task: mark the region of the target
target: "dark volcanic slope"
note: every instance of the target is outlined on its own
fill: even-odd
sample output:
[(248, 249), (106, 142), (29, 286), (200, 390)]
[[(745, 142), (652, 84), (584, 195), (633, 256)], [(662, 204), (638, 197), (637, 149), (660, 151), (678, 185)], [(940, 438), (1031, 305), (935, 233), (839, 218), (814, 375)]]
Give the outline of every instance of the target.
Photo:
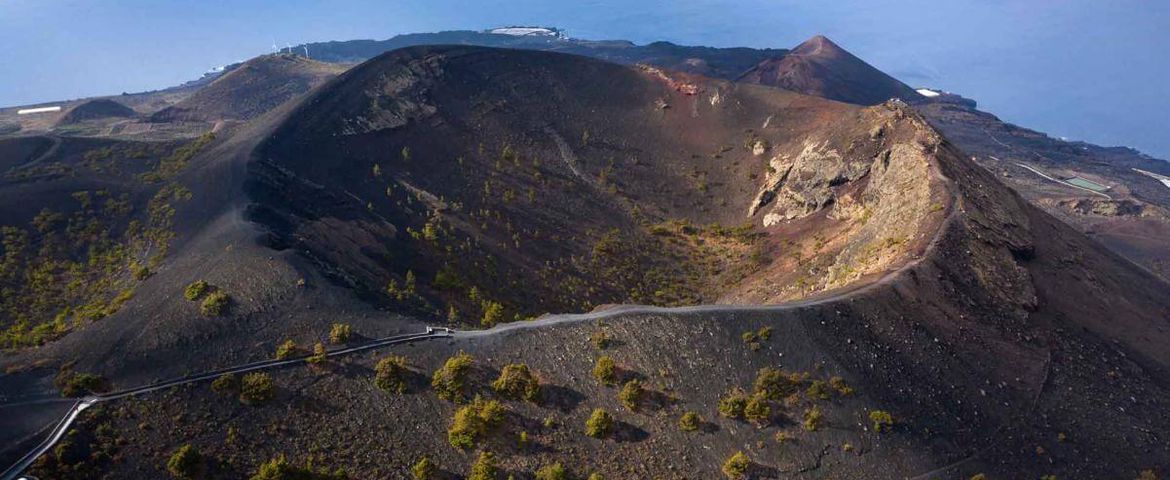
[[(184, 164), (162, 169), (191, 194), (159, 209), (175, 216), (175, 250), (116, 312), (43, 347), (5, 358), (4, 397), (47, 394), (58, 367), (106, 375), (116, 388), (269, 356), (287, 338), (303, 346), (326, 341), (333, 322), (351, 323), (360, 337), (419, 330), (417, 318), (455, 311), (454, 321), (472, 324), (504, 304), (503, 321), (549, 310), (581, 309), (615, 299), (661, 303), (757, 302), (805, 297), (807, 301), (764, 309), (721, 306), (613, 315), (597, 321), (537, 321), (272, 372), (276, 397), (253, 407), (198, 384), (88, 409), (67, 439), (33, 469), (38, 478), (164, 478), (168, 455), (186, 443), (204, 452), (207, 478), (248, 478), (275, 456), (348, 471), (352, 478), (404, 478), (422, 455), (437, 461), (446, 479), (465, 475), (480, 451), (494, 451), (506, 474), (529, 479), (540, 466), (560, 461), (578, 478), (597, 471), (607, 478), (719, 479), (722, 461), (739, 450), (748, 455), (754, 478), (1014, 478), (1129, 478), (1170, 465), (1170, 375), (1169, 287), (1024, 201), (899, 101), (866, 108), (780, 90), (610, 64), (575, 56), (466, 47), (397, 50), (358, 67), (323, 86), (290, 113), (279, 109), (224, 134)], [(460, 350), (475, 356), (465, 393), (502, 401), (505, 419), (466, 450), (451, 446), (446, 433), (460, 405), (438, 398), (429, 386), (429, 374)], [(749, 389), (763, 366), (801, 372), (755, 403), (772, 409), (752, 422), (719, 416), (719, 398), (735, 386)], [(56, 154), (51, 139), (0, 145), (16, 172), (38, 166), (37, 157), (85, 166), (83, 153), (116, 145), (63, 142)], [(489, 386), (505, 365), (525, 362), (543, 385), (539, 401), (510, 400)], [(185, 284), (203, 277), (233, 296), (225, 316), (205, 317), (182, 295)], [(620, 380), (639, 379), (648, 392), (619, 402), (618, 389), (593, 380), (592, 368), (602, 354), (615, 359)], [(388, 353), (407, 355), (404, 393), (385, 392), (372, 381), (377, 361)], [(584, 422), (596, 407), (610, 410), (618, 422), (608, 438), (585, 437)], [(6, 444), (28, 426), (31, 407), (0, 407)], [(12, 182), (28, 189), (70, 177), (37, 170)], [(259, 232), (238, 210), (244, 203), (278, 252), (252, 242)], [(369, 307), (335, 284), (348, 285), (405, 318)], [(697, 432), (681, 432), (678, 419), (687, 410), (704, 418)], [(894, 424), (876, 432), (870, 412), (887, 411)], [(612, 340), (599, 351), (589, 337), (606, 331)], [(852, 393), (825, 384), (838, 375)], [(150, 171), (168, 164), (148, 156)]]
[(776, 87), (845, 102), (864, 105), (875, 105), (894, 98), (910, 101), (921, 98), (913, 89), (894, 78), (871, 66), (843, 49), (824, 36), (818, 35), (804, 42), (784, 56), (766, 60), (740, 77), (739, 81)]
[(576, 56), (467, 47), (419, 47), (391, 52), (345, 74), (301, 106), (260, 152), (252, 171), (253, 217), (272, 228), (274, 246), (307, 251), (340, 280), (379, 299), (437, 317), (478, 322), (492, 303), (502, 303), (504, 320), (616, 302), (686, 304), (720, 301), (777, 301), (841, 287), (901, 263), (926, 242), (928, 226), (939, 221), (945, 197), (940, 183), (931, 177), (921, 152), (900, 148), (923, 131), (884, 110), (866, 110), (778, 90), (613, 64)]
[(97, 99), (86, 102), (74, 107), (64, 114), (58, 122), (58, 125), (67, 125), (89, 120), (105, 118), (128, 118), (137, 116), (137, 113), (133, 109), (115, 101), (107, 99)]
[(198, 90), (189, 97), (152, 115), (151, 120), (156, 122), (185, 121), (247, 120), (268, 111), (286, 101), (306, 92), (343, 71), (343, 66), (309, 60), (301, 56), (283, 54), (258, 57), (243, 64)]

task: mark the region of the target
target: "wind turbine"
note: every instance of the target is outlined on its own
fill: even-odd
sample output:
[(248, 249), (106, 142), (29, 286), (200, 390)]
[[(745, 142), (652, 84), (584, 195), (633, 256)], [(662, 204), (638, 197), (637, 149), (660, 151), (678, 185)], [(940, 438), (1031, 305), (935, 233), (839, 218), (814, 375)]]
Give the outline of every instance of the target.
[(280, 50), (276, 43), (274, 39), (272, 41), (272, 49), (274, 53), (278, 53)]
[(303, 46), (306, 59), (310, 59), (311, 58), (309, 55), (309, 50), (306, 43)]
[(291, 44), (287, 43), (286, 42), (287, 49), (289, 54), (292, 54), (292, 48)]

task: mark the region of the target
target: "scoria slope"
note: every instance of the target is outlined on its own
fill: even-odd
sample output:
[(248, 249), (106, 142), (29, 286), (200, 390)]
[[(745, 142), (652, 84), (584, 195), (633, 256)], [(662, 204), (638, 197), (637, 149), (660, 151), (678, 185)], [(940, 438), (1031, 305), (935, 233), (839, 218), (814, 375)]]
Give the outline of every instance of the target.
[(305, 93), (344, 70), (343, 66), (314, 61), (301, 56), (286, 54), (275, 54), (258, 57), (240, 65), (178, 103), (154, 113), (150, 119), (155, 122), (196, 121), (211, 122), (219, 120), (247, 120), (269, 111), (284, 102)]
[(726, 302), (774, 302), (841, 288), (899, 266), (925, 245), (947, 202), (944, 185), (917, 144), (932, 134), (885, 108), (867, 110), (773, 89), (741, 85), (646, 67), (630, 68), (576, 56), (472, 47), (423, 47), (394, 51), (353, 69), (306, 101), (259, 151), (248, 185), (252, 217), (270, 228), (272, 246), (306, 252), (337, 280), (384, 304), (454, 323), (490, 325), (551, 312), (579, 311), (610, 303), (688, 304)]
[(875, 68), (843, 49), (824, 36), (818, 35), (804, 42), (783, 56), (765, 60), (741, 76), (739, 81), (776, 87), (845, 102), (864, 105), (874, 105), (896, 97), (908, 101), (922, 98), (913, 89), (894, 78)]
[[(120, 313), (50, 345), (54, 356), (18, 356), (4, 385), (35, 384), (35, 376), (85, 351), (72, 368), (105, 374), (118, 387), (269, 356), (286, 338), (303, 347), (327, 340), (334, 322), (354, 325), (352, 344), (436, 323), (506, 325), (271, 372), (276, 394), (260, 405), (241, 405), (229, 387), (195, 384), (86, 409), (70, 438), (32, 469), (43, 478), (164, 476), (168, 455), (188, 443), (202, 452), (199, 469), (207, 478), (246, 478), (274, 457), (345, 471), (355, 478), (404, 478), (424, 455), (448, 478), (465, 475), (482, 452), (492, 451), (504, 473), (527, 479), (539, 468), (559, 461), (576, 477), (598, 472), (606, 478), (719, 478), (724, 460), (741, 451), (753, 478), (1015, 478), (1020, 477), (1125, 478), (1170, 464), (1170, 454), (1159, 432), (1170, 431), (1167, 285), (1023, 201), (899, 101), (865, 108), (755, 85), (740, 85), (650, 68), (630, 68), (567, 55), (460, 47), (423, 47), (391, 52), (340, 75), (288, 112), (281, 108), (233, 130), (194, 158), (178, 178), (194, 196), (176, 207), (180, 228), (174, 254)], [(427, 378), (460, 350), (473, 356), (470, 370), (453, 398), (498, 400), (505, 412), (466, 443), (447, 431), (466, 404), (440, 399)], [(204, 318), (181, 296), (184, 285), (202, 277), (232, 294), (234, 302), (224, 317)], [(540, 383), (539, 394), (519, 400), (491, 384), (512, 363), (525, 363)], [(405, 355), (401, 389), (374, 383), (377, 362), (391, 354)], [(525, 317), (627, 301), (696, 306), (672, 309), (620, 306), (575, 316)], [(598, 407), (612, 413), (614, 424), (596, 438), (584, 435), (586, 421)], [(719, 408), (738, 386), (753, 394), (752, 409)], [(613, 379), (593, 372), (603, 355), (616, 361)], [(700, 415), (693, 431), (679, 427), (685, 411)], [(27, 155), (47, 145), (13, 146)]]

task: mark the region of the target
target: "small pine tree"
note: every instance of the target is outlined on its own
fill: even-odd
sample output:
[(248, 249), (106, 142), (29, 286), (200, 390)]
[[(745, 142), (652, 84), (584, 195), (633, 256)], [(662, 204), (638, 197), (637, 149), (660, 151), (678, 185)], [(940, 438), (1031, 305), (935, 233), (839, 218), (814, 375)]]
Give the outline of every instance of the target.
[(423, 456), (411, 469), (414, 480), (430, 480), (434, 479), (438, 472), (438, 467), (429, 457)]
[(803, 420), (802, 425), (805, 430), (810, 431), (814, 431), (818, 430), (823, 422), (823, 413), (819, 406), (814, 405), (803, 413)]
[(750, 464), (750, 459), (741, 450), (727, 458), (722, 467), (722, 472), (728, 479), (737, 480), (745, 478)]
[(314, 364), (321, 363), (327, 359), (327, 351), (323, 344), (317, 341), (313, 348), (313, 355), (308, 358), (307, 362)]
[(498, 480), (499, 470), (494, 454), (490, 452), (482, 452), (476, 461), (472, 466), (470, 475), (467, 478), (467, 480)]
[(550, 465), (546, 465), (540, 468), (536, 473), (536, 480), (569, 480), (569, 475), (561, 463), (555, 463)]
[(202, 471), (203, 463), (203, 458), (200, 452), (196, 448), (189, 444), (185, 444), (178, 449), (172, 454), (167, 463), (167, 469), (170, 474), (176, 478), (181, 479), (192, 479), (198, 477)]
[(632, 411), (637, 411), (639, 405), (645, 396), (646, 392), (640, 381), (636, 379), (627, 382), (619, 392), (618, 397), (623, 406)]
[(269, 375), (262, 372), (254, 372), (243, 376), (241, 384), (240, 402), (250, 405), (260, 405), (272, 399), (275, 394), (275, 388)]
[(603, 438), (609, 435), (612, 430), (614, 423), (613, 417), (604, 409), (596, 408), (592, 413), (586, 424), (585, 434), (594, 438)]
[(297, 354), (298, 350), (298, 346), (295, 341), (289, 339), (277, 347), (275, 354), (275, 359), (281, 360), (289, 358)]
[(748, 400), (746, 393), (740, 387), (735, 387), (719, 400), (718, 409), (719, 413), (724, 417), (734, 419), (743, 418)]
[(492, 385), (493, 390), (508, 398), (533, 402), (538, 401), (540, 394), (540, 384), (525, 364), (509, 364), (503, 368), (499, 377)]
[(349, 324), (341, 323), (334, 323), (331, 328), (329, 336), (330, 343), (335, 344), (342, 344), (348, 342), (352, 337), (352, 328)]
[(772, 412), (770, 403), (767, 398), (761, 391), (752, 395), (744, 407), (743, 414), (746, 419), (759, 425), (765, 425), (770, 422)]
[(607, 355), (605, 355), (598, 358), (593, 369), (593, 376), (604, 384), (607, 385), (612, 385), (617, 382), (616, 365), (612, 358)]
[(891, 429), (894, 425), (894, 420), (892, 416), (888, 411), (880, 410), (874, 410), (869, 412), (869, 417), (873, 424), (874, 431), (879, 433)]
[(375, 367), (375, 385), (384, 391), (403, 394), (407, 388), (407, 375), (409, 371), (407, 364), (406, 358), (401, 356), (391, 355), (380, 360)]
[(435, 371), (432, 377), (432, 387), (440, 398), (455, 402), (461, 401), (465, 395), (465, 385), (473, 363), (473, 358), (468, 354), (461, 352), (446, 361), (443, 367)]
[(690, 432), (697, 431), (699, 428), (702, 420), (699, 414), (693, 411), (687, 411), (680, 417), (679, 424), (679, 429), (684, 432)]

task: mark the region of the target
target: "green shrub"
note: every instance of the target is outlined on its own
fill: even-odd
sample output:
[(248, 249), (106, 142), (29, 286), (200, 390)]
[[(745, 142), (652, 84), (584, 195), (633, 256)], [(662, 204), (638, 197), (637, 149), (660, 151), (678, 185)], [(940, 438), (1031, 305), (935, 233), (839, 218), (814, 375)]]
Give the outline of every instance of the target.
[(499, 470), (494, 454), (490, 452), (482, 452), (471, 468), (471, 472), (466, 480), (498, 480)]
[(844, 396), (848, 396), (854, 393), (854, 389), (845, 383), (844, 379), (839, 376), (834, 376), (829, 379), (829, 384), (839, 395)]
[(310, 463), (303, 467), (290, 464), (284, 455), (280, 455), (261, 465), (257, 471), (249, 480), (346, 480), (350, 478), (342, 471), (331, 473), (323, 471), (314, 470)]
[(474, 359), (468, 354), (461, 352), (446, 361), (443, 367), (435, 371), (432, 377), (432, 387), (440, 398), (455, 402), (461, 402), (465, 397), (466, 384)]
[(635, 379), (627, 382), (619, 392), (618, 397), (623, 406), (632, 411), (637, 411), (639, 405), (645, 397), (646, 392), (639, 380)]
[(203, 465), (203, 458), (200, 452), (190, 444), (185, 444), (178, 449), (172, 454), (167, 463), (167, 469), (170, 474), (176, 478), (183, 479), (190, 479), (195, 478), (200, 475)]
[(569, 475), (561, 463), (555, 463), (550, 465), (546, 465), (540, 468), (536, 473), (536, 480), (569, 480)]
[(275, 359), (282, 360), (295, 356), (298, 352), (299, 348), (295, 341), (289, 339), (278, 346), (275, 352)]
[(503, 316), (503, 305), (498, 302), (485, 300), (481, 304), (483, 314), (480, 322), (482, 326), (489, 328), (499, 323)]
[(880, 410), (874, 410), (869, 412), (869, 418), (873, 423), (874, 430), (879, 433), (888, 430), (894, 426), (894, 420), (892, 416), (888, 411)]
[(830, 391), (827, 383), (821, 380), (814, 380), (810, 385), (805, 392), (805, 395), (811, 400), (828, 400), (830, 397)]
[(407, 365), (406, 357), (391, 355), (380, 360), (375, 367), (375, 385), (384, 391), (396, 393), (404, 393), (407, 388), (407, 376), (409, 372)]
[(525, 400), (533, 402), (538, 401), (540, 394), (540, 385), (538, 381), (531, 373), (526, 364), (509, 364), (503, 368), (499, 377), (492, 385), (493, 390), (506, 397), (516, 400)]
[(587, 480), (605, 480), (604, 476), (598, 473), (592, 473), (588, 478)]
[(722, 467), (722, 472), (727, 478), (736, 480), (746, 478), (746, 474), (750, 465), (750, 460), (741, 450), (727, 458)]
[(790, 374), (779, 369), (766, 367), (759, 370), (753, 386), (753, 393), (763, 393), (768, 400), (779, 401), (796, 392), (803, 381), (805, 376), (801, 374)]
[(585, 435), (595, 438), (603, 438), (609, 435), (613, 428), (614, 420), (612, 416), (604, 409), (598, 408), (593, 410), (592, 414), (586, 423)]
[(211, 387), (212, 391), (218, 393), (235, 393), (239, 391), (241, 387), (241, 383), (238, 377), (234, 374), (230, 373), (222, 374), (212, 382)]
[(746, 419), (760, 425), (765, 425), (770, 422), (772, 411), (770, 403), (766, 396), (763, 392), (757, 392), (751, 396), (744, 407), (743, 414)]
[(756, 335), (761, 341), (765, 341), (769, 340), (772, 332), (772, 327), (768, 326), (762, 326), (758, 331)]
[(823, 413), (818, 405), (804, 410), (803, 416), (802, 427), (808, 431), (815, 431), (819, 429), (823, 422)]
[(702, 419), (698, 413), (693, 411), (687, 411), (680, 417), (679, 424), (679, 430), (686, 432), (692, 432), (698, 430), (702, 421)]
[(503, 423), (505, 415), (505, 410), (502, 404), (495, 400), (486, 400), (477, 395), (472, 403), (457, 409), (452, 424), (448, 430), (448, 440), (453, 447), (463, 450), (473, 449), (477, 440), (488, 434)]
[(63, 397), (80, 397), (89, 394), (103, 392), (109, 390), (109, 383), (104, 377), (95, 374), (64, 371), (58, 376), (57, 381)]
[(272, 399), (275, 394), (275, 387), (270, 376), (262, 372), (247, 373), (242, 378), (240, 395), (239, 398), (242, 403), (250, 405), (260, 405)]
[(305, 360), (311, 364), (316, 364), (325, 361), (327, 358), (327, 350), (321, 342), (317, 342), (313, 348), (313, 354)]
[(230, 296), (226, 293), (220, 290), (216, 290), (206, 295), (200, 306), (200, 311), (204, 316), (213, 317), (221, 316), (225, 314), (231, 302)]
[(193, 301), (198, 299), (208, 292), (211, 287), (205, 280), (198, 280), (189, 284), (184, 291), (184, 297), (188, 300)]
[(607, 348), (611, 345), (612, 339), (609, 333), (604, 330), (597, 330), (590, 335), (590, 342), (597, 350), (603, 350)]
[(593, 372), (593, 376), (605, 385), (612, 385), (617, 382), (616, 365), (612, 358), (606, 355), (604, 355), (597, 359)]
[(435, 478), (438, 473), (438, 466), (428, 457), (424, 456), (413, 466), (411, 470), (414, 480), (431, 480)]
[(329, 338), (330, 343), (335, 344), (342, 344), (348, 342), (352, 336), (352, 329), (349, 324), (341, 323), (334, 323), (331, 328)]
[(724, 417), (734, 419), (743, 418), (746, 406), (748, 402), (748, 398), (745, 391), (739, 387), (735, 387), (719, 400), (718, 409), (719, 413)]

